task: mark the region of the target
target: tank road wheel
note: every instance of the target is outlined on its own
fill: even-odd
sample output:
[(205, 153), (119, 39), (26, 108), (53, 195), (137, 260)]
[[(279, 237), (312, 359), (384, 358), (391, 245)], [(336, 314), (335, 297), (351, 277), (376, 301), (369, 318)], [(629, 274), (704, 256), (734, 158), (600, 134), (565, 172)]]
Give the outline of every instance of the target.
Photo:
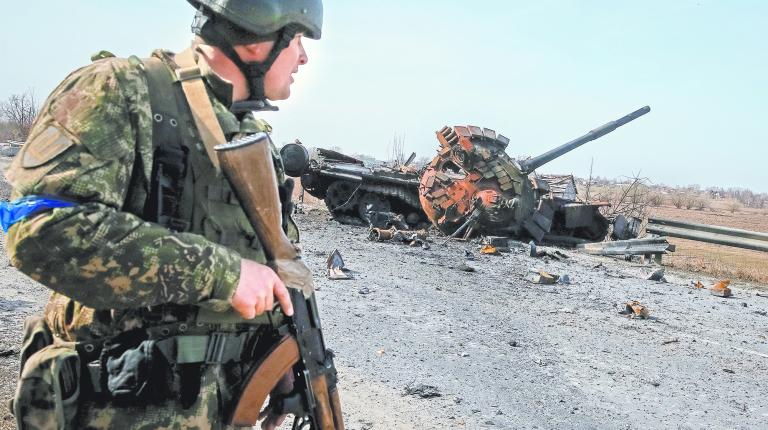
[(358, 213), (360, 218), (369, 222), (370, 218), (368, 214), (369, 211), (376, 212), (391, 212), (391, 205), (388, 199), (372, 192), (366, 192), (358, 201)]
[(328, 209), (333, 213), (343, 212), (351, 209), (356, 205), (358, 197), (357, 192), (358, 185), (347, 181), (335, 181), (327, 189), (325, 199), (325, 203)]

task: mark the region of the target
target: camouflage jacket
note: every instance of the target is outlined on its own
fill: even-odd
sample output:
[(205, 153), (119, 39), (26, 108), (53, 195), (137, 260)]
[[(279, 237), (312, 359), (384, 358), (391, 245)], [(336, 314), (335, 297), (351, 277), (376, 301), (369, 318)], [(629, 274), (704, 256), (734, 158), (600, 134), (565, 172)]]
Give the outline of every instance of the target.
[[(129, 329), (139, 323), (136, 311), (160, 304), (192, 305), (220, 312), (232, 311), (229, 302), (239, 280), (241, 254), (200, 234), (173, 232), (163, 226), (144, 221), (126, 200), (133, 192), (134, 175), (142, 175), (149, 181), (153, 166), (152, 115), (146, 77), (139, 64), (128, 59), (104, 58), (72, 73), (52, 93), (41, 110), (25, 147), (12, 164), (7, 175), (14, 188), (12, 200), (27, 195), (50, 195), (77, 202), (77, 206), (52, 210), (15, 224), (7, 234), (9, 258), (19, 270), (54, 291), (51, 303), (67, 315), (67, 328), (53, 326), (52, 330), (71, 340), (109, 335), (109, 331)], [(219, 77), (199, 57), (198, 62), (215, 111), (227, 139), (243, 134), (269, 130), (269, 126), (249, 114), (239, 120), (230, 110), (232, 86)], [(169, 52), (157, 51), (152, 55), (160, 58), (172, 69), (176, 67)], [(93, 320), (103, 320), (102, 329)]]

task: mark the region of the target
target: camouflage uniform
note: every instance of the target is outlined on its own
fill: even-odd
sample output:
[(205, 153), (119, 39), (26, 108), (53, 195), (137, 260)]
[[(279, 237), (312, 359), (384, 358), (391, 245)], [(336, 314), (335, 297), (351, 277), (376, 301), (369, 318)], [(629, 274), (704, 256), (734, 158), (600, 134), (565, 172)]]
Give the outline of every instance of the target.
[[(240, 319), (228, 303), (238, 283), (241, 257), (264, 263), (264, 255), (239, 204), (233, 200), (225, 180), (214, 168), (201, 144), (191, 149), (188, 159), (196, 185), (184, 191), (195, 198), (195, 215), (184, 233), (142, 219), (142, 210), (153, 175), (153, 116), (145, 71), (137, 59), (104, 58), (69, 75), (48, 98), (23, 149), (8, 171), (14, 199), (28, 195), (50, 195), (76, 202), (76, 206), (51, 210), (13, 225), (7, 234), (8, 252), (14, 267), (54, 291), (45, 313), (45, 320), (58, 344), (111, 338), (127, 331), (171, 324), (206, 330), (238, 331), (253, 326)], [(115, 428), (138, 429), (179, 428), (224, 428), (221, 412), (248, 363), (200, 366), (200, 391), (192, 405), (172, 396), (149, 405), (118, 406), (81, 395), (75, 428)], [(270, 129), (250, 113), (239, 118), (230, 112), (232, 86), (211, 71), (201, 56), (197, 61), (217, 117), (227, 139)], [(221, 227), (210, 223), (222, 219), (239, 230), (225, 240)], [(153, 56), (161, 59), (171, 69), (177, 68), (168, 52), (156, 51)], [(197, 133), (192, 122), (179, 120), (179, 126), (192, 135)], [(49, 403), (38, 401), (39, 415), (44, 421)], [(31, 428), (56, 428), (53, 422), (42, 422)], [(298, 233), (291, 221), (288, 235), (298, 241)], [(279, 181), (283, 179), (280, 162), (276, 157)], [(43, 388), (31, 386), (31, 396)], [(165, 97), (176, 97), (171, 87)], [(203, 314), (215, 317), (207, 322)]]

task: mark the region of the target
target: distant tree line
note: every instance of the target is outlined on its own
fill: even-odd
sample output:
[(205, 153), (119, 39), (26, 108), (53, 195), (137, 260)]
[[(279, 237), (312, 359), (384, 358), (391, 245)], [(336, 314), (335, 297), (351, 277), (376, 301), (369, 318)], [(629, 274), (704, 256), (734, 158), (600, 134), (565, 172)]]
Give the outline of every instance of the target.
[(724, 206), (731, 212), (737, 212), (740, 208), (768, 209), (768, 193), (758, 193), (742, 187), (709, 187), (705, 189), (697, 184), (673, 187), (660, 184), (653, 184), (646, 180), (640, 181), (624, 178), (612, 179), (597, 176), (590, 180), (578, 179), (579, 187), (588, 189), (590, 188), (602, 190), (602, 194), (595, 196), (591, 199), (603, 198), (611, 202), (612, 198), (605, 198), (614, 192), (623, 195), (622, 191), (634, 188), (629, 195), (633, 204), (640, 203), (633, 200), (639, 199), (651, 207), (657, 207), (667, 204), (678, 208), (702, 210), (710, 209), (713, 201), (724, 201), (720, 206)]
[(21, 94), (15, 94), (0, 102), (0, 139), (4, 141), (9, 140), (26, 141), (39, 109), (38, 103), (33, 90), (28, 90)]

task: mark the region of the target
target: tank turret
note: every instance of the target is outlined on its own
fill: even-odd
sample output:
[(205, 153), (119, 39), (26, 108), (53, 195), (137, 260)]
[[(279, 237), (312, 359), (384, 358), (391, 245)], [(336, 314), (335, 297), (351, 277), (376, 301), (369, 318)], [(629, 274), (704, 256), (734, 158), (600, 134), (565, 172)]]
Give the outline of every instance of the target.
[[(553, 192), (548, 182), (535, 174), (535, 169), (590, 141), (594, 140), (649, 112), (650, 108), (646, 106), (624, 117), (601, 126), (578, 138), (536, 157), (519, 161), (513, 159), (505, 152), (510, 140), (490, 129), (471, 126), (444, 127), (436, 133), (440, 146), (438, 153), (421, 176), (419, 188), (419, 196), (422, 208), (435, 226), (446, 234), (470, 236), (474, 232), (483, 234), (509, 236), (529, 236), (539, 242), (548, 234), (577, 237), (589, 240), (600, 240), (606, 235), (609, 223), (598, 211), (600, 205), (580, 202), (575, 198)], [(571, 177), (570, 182), (575, 192), (575, 183)]]

